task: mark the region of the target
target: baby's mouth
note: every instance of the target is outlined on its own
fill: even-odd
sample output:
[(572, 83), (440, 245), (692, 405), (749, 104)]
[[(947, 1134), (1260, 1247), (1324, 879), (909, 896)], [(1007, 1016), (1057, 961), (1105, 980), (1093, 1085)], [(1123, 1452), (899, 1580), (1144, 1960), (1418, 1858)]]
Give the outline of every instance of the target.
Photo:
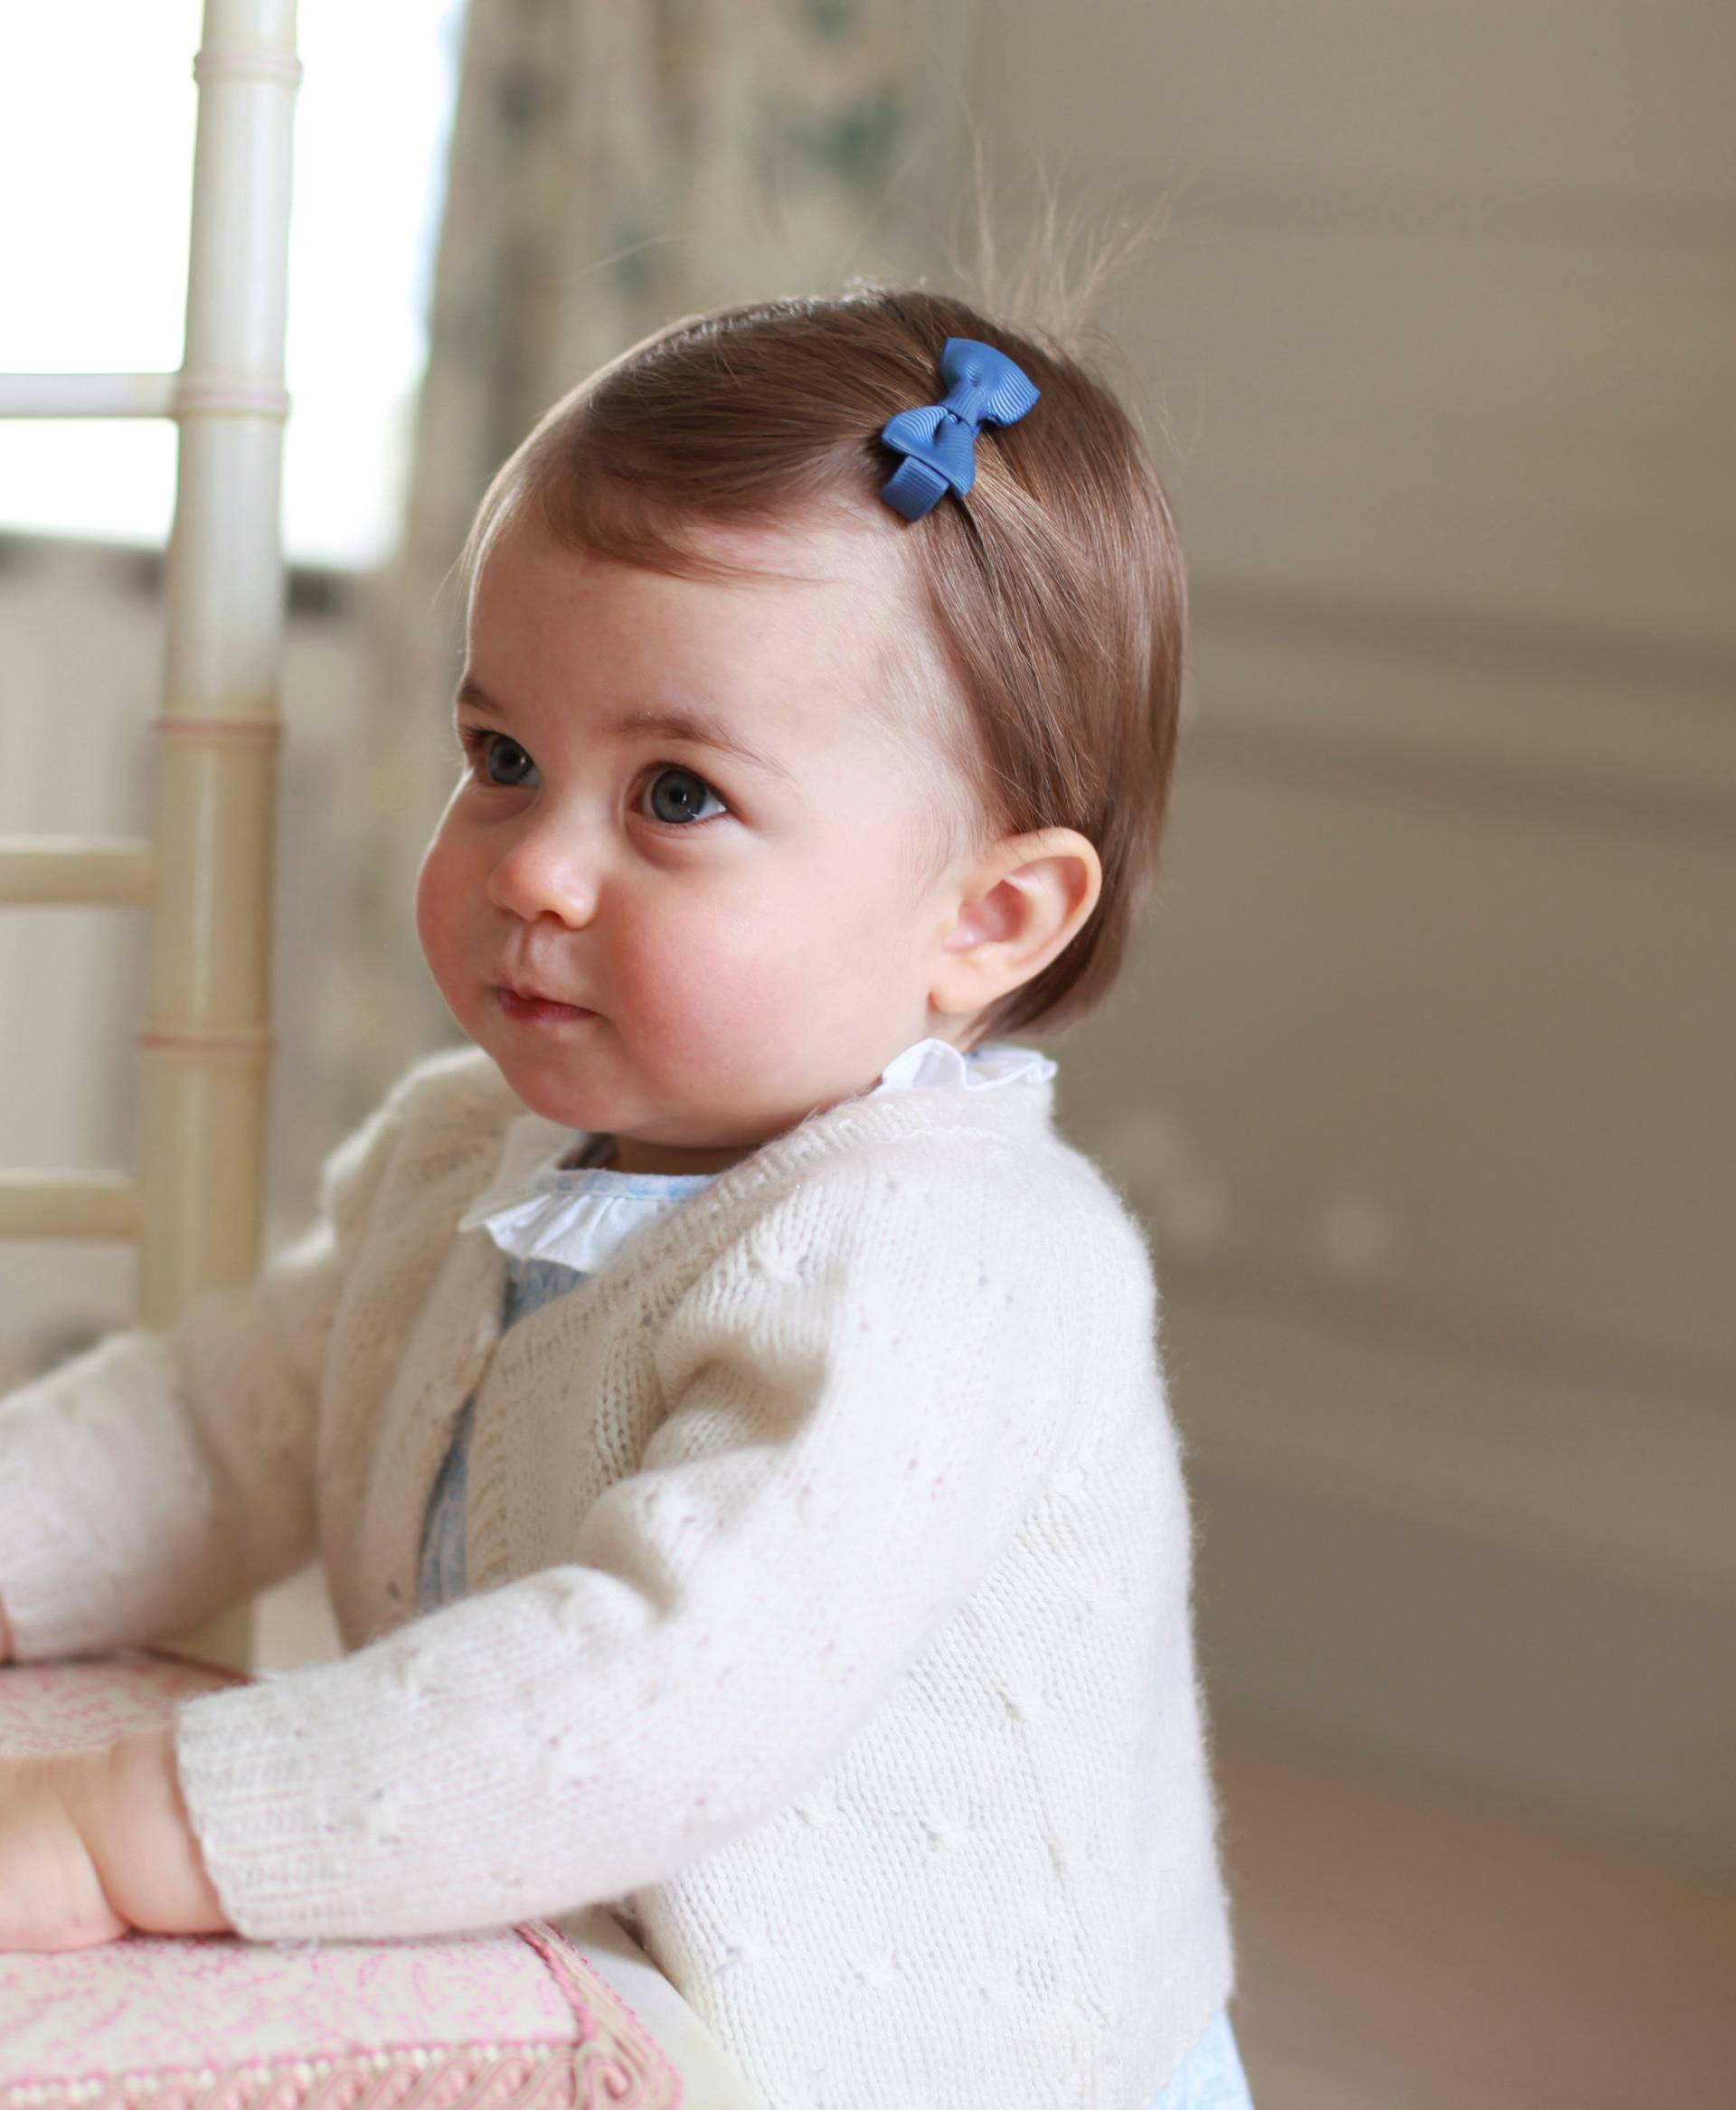
[(495, 993), (499, 1005), (508, 1017), (522, 1022), (553, 1024), (586, 1020), (598, 1014), (587, 1009), (546, 997), (535, 992), (519, 990), (510, 985), (496, 985)]

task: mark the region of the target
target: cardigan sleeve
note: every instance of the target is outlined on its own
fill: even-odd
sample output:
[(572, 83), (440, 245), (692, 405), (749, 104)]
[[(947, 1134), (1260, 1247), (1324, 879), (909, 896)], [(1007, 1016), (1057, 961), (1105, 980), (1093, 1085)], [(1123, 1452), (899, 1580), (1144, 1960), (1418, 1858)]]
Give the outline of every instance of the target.
[(659, 1879), (776, 1813), (829, 1766), (997, 1558), (1077, 1428), (1097, 1276), (1119, 1265), (1077, 1208), (1071, 1222), (1014, 1150), (993, 1142), (941, 1159), (899, 1148), (832, 1162), (762, 1215), (677, 1304), (654, 1353), (669, 1410), (638, 1463), (584, 1514), (573, 1559), (424, 1616), (344, 1658), (186, 1703), (175, 1724), (181, 1782), (208, 1868), (232, 1924), (250, 1938), (380, 1938), (456, 1933), (577, 1909)]
[(326, 1161), (316, 1224), (250, 1285), (200, 1296), (165, 1330), (127, 1329), (0, 1401), (0, 1588), (19, 1662), (49, 1660), (158, 1640), (185, 1631), (305, 1565), (315, 1550), (314, 1452), (319, 1392), (345, 1248), (377, 1186), (399, 1126), (401, 1093), (396, 1093)]

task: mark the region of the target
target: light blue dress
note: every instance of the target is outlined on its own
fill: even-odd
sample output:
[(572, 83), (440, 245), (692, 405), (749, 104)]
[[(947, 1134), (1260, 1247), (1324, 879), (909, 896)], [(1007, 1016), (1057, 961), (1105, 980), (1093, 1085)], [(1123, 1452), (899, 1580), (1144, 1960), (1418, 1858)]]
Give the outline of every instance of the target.
[[(460, 1600), (467, 1590), (466, 1521), (467, 1464), (475, 1412), (474, 1392), (464, 1403), (431, 1492), (425, 1514), (418, 1580), (418, 1613), (423, 1615)], [(621, 1203), (656, 1202), (660, 1210), (705, 1185), (713, 1175), (673, 1176), (623, 1173), (592, 1168), (613, 1153), (616, 1139), (608, 1134), (593, 1136), (573, 1167), (557, 1167), (560, 1182), (571, 1192), (597, 1193)], [(550, 1300), (590, 1279), (603, 1257), (595, 1224), (585, 1257), (593, 1264), (583, 1267), (530, 1250), (514, 1251), (507, 1244), (501, 1326), (502, 1334)], [(648, 1212), (643, 1209), (617, 1208), (602, 1229), (604, 1239), (616, 1243)]]
[[(460, 1220), (460, 1229), (486, 1228), (505, 1255), (502, 1333), (554, 1297), (584, 1284), (637, 1226), (710, 1183), (715, 1174), (681, 1176), (625, 1173), (605, 1168), (617, 1139), (608, 1135), (593, 1135), (572, 1165), (563, 1163), (571, 1137), (550, 1149), (551, 1127), (532, 1116), (510, 1130), (496, 1180)], [(428, 1614), (463, 1598), (467, 1589), (466, 1511), (467, 1462), (476, 1406), (473, 1393), (461, 1408), (426, 1508), (418, 1577), (418, 1613)], [(1226, 2009), (1214, 2018), (1147, 2110), (1254, 2110)], [(944, 1042), (924, 1040), (888, 1066), (875, 1092), (901, 1089), (941, 1079), (988, 1087), (1038, 1063), (1052, 1072), (1049, 1059), (1013, 1043), (990, 1044), (962, 1058)]]
[(1227, 2010), (1221, 2010), (1184, 2059), (1182, 2065), (1149, 2106), (1149, 2110), (1254, 2110)]

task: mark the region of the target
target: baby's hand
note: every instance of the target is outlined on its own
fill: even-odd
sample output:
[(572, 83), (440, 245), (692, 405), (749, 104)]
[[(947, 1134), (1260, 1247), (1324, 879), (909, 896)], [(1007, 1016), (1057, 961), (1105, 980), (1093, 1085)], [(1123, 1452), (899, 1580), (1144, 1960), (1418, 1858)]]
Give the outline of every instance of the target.
[(0, 1757), (0, 1950), (55, 1952), (106, 1943), (128, 1931), (128, 1924), (109, 1903), (89, 1844), (89, 1810), (108, 1752), (99, 1747), (45, 1756)]
[(131, 1733), (107, 1746), (26, 1757), (0, 1757), (0, 1949), (51, 1952), (106, 1943), (136, 1927), (149, 1933), (201, 1934), (232, 1931), (209, 1877), (179, 1789), (173, 1724)]

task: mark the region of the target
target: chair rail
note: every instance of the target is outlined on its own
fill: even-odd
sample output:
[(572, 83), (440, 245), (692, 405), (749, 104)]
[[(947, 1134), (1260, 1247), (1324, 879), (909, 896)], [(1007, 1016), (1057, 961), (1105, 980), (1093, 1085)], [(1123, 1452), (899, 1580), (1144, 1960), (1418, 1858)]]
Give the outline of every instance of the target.
[(0, 906), (94, 906), (151, 907), (156, 899), (158, 875), (157, 858), (152, 843), (144, 841), (0, 837)]

